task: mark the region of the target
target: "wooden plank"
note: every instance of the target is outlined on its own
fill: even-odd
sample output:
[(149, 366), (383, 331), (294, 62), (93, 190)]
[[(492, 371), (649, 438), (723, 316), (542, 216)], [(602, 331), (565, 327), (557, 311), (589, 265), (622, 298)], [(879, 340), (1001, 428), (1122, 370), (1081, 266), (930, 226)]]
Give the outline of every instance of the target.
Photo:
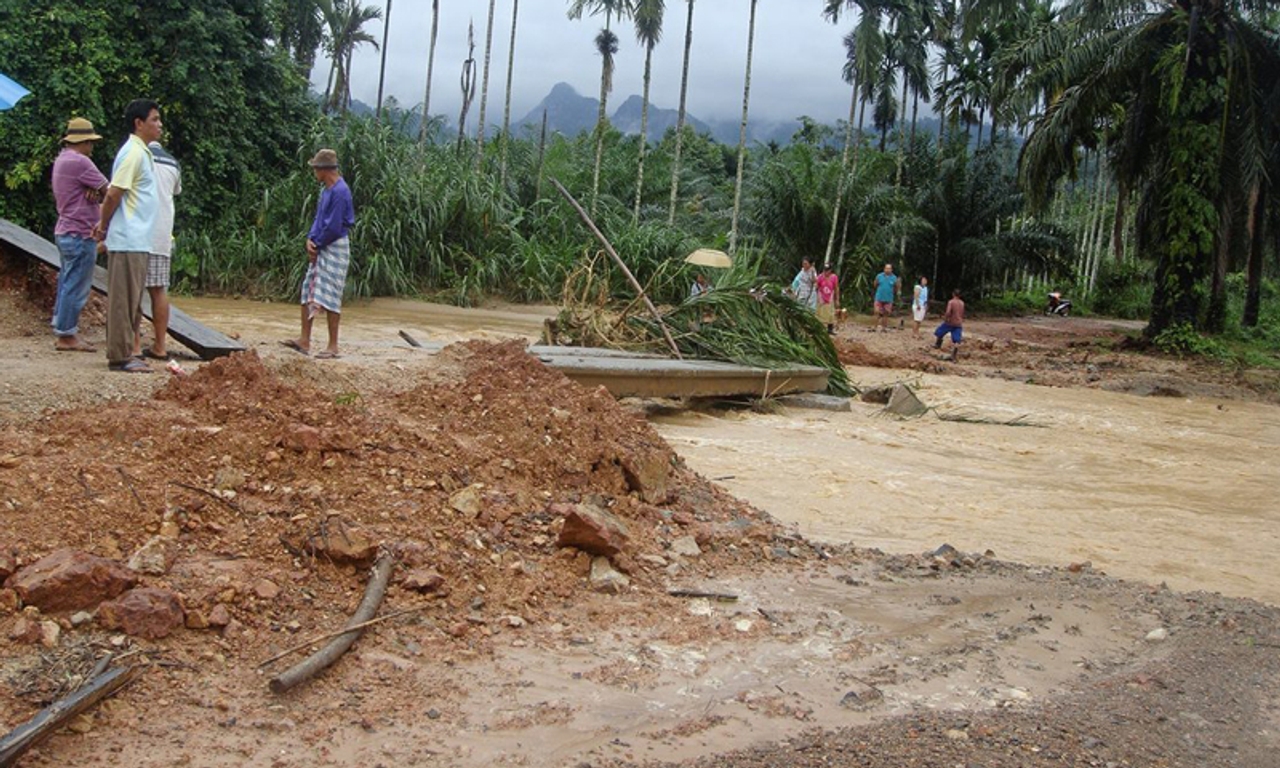
[(14, 729), (0, 740), (0, 768), (8, 768), (16, 763), (23, 753), (66, 725), (72, 718), (86, 711), (134, 680), (140, 672), (140, 666), (114, 668), (90, 680), (69, 696), (40, 711), (35, 717)]
[[(219, 332), (209, 328), (195, 320), (175, 306), (171, 298), (170, 307), (169, 335), (190, 349), (205, 360), (223, 356), (246, 349), (243, 345)], [(0, 218), (0, 241), (7, 245), (10, 250), (39, 261), (56, 270), (61, 268), (61, 259), (56, 245), (9, 221)], [(107, 295), (107, 270), (100, 266), (95, 266), (92, 289), (103, 295)], [(152, 317), (149, 296), (144, 292), (142, 307), (143, 314), (148, 320)]]

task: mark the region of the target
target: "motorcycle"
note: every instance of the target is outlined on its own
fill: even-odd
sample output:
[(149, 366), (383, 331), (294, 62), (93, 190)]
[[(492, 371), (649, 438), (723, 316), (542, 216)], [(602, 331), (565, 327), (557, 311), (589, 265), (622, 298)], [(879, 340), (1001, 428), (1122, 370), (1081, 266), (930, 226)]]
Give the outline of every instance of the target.
[(1062, 297), (1059, 292), (1050, 292), (1048, 295), (1048, 303), (1046, 309), (1046, 315), (1056, 315), (1065, 317), (1069, 315), (1072, 304), (1070, 300)]

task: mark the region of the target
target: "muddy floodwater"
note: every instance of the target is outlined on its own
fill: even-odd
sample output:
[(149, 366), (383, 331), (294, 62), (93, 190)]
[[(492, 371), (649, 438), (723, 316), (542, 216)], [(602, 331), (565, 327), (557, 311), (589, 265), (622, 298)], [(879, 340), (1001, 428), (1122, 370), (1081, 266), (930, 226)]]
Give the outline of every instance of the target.
[[(886, 417), (878, 406), (856, 402), (851, 413), (788, 409), (776, 414), (679, 412), (654, 418), (657, 428), (693, 468), (812, 538), (897, 552), (921, 552), (947, 542), (963, 551), (993, 551), (1002, 559), (1055, 566), (1087, 562), (1111, 575), (1280, 603), (1280, 504), (1275, 500), (1280, 477), (1275, 457), (1280, 446), (1280, 409), (1266, 404), (1198, 398), (1141, 397), (1090, 389), (1051, 388), (999, 380), (853, 368), (852, 379), (864, 385), (908, 379), (934, 412), (906, 422)], [(537, 336), (551, 307), (468, 310), (407, 300), (351, 301), (343, 319), (342, 340), (348, 355), (389, 353), (403, 329), (422, 341)], [(297, 305), (186, 297), (177, 304), (204, 323), (261, 344), (297, 333)], [(965, 417), (968, 421), (941, 421), (936, 413)], [(1018, 422), (1014, 426), (975, 422)]]

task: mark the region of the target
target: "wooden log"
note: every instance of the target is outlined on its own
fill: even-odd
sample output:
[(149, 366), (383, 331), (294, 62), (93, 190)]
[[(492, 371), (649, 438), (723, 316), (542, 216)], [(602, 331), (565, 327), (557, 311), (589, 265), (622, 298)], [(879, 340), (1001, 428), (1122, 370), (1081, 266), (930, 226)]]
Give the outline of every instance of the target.
[(426, 609), (430, 605), (422, 605), (415, 607), (398, 611), (365, 621), (358, 624), (348, 626), (343, 629), (318, 636), (280, 652), (258, 664), (259, 668), (266, 666), (284, 657), (305, 649), (318, 642), (336, 637), (343, 634), (387, 621), (391, 619)]
[(659, 326), (676, 359), (683, 359), (677, 346), (660, 314), (647, 295), (644, 289), (588, 214), (559, 181), (551, 177), (551, 182), (572, 206), (589, 229), (601, 243), (608, 254), (622, 271)]
[(134, 680), (141, 671), (141, 666), (116, 667), (93, 678), (67, 697), (52, 704), (38, 713), (30, 720), (14, 729), (0, 740), (0, 768), (8, 768), (16, 764), (18, 758), (28, 750), (62, 728), (73, 718), (91, 708)]
[(414, 337), (405, 330), (400, 330), (398, 335), (412, 347), (417, 348), (421, 348), (422, 344)]
[(374, 617), (384, 597), (395, 562), (394, 554), (384, 551), (379, 556), (373, 567), (363, 598), (356, 611), (348, 621), (344, 631), (311, 656), (270, 680), (269, 685), (271, 692), (278, 694), (283, 693), (305, 681), (334, 663), (350, 648), (363, 632), (364, 626)]
[(686, 598), (707, 598), (719, 601), (732, 602), (738, 600), (738, 596), (734, 594), (700, 590), (688, 589), (677, 589), (668, 590), (667, 594), (672, 596)]

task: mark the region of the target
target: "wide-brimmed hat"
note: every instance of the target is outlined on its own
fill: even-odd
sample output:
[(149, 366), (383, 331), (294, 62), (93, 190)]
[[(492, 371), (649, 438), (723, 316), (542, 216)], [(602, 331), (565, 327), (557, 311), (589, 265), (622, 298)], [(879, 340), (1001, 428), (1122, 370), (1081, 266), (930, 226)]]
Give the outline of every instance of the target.
[(313, 169), (336, 169), (338, 166), (338, 159), (335, 150), (327, 149), (320, 149), (308, 163)]
[(103, 138), (95, 132), (93, 124), (89, 120), (77, 117), (69, 120), (67, 126), (67, 132), (62, 141), (68, 144), (73, 144), (88, 141), (97, 141)]

